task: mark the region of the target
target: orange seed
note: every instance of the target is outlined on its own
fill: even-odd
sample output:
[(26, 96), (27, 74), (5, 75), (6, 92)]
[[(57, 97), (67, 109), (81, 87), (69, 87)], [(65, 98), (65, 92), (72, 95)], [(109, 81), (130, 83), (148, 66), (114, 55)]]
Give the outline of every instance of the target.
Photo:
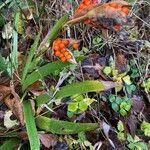
[(79, 44), (77, 43), (75, 43), (71, 46), (75, 49), (78, 49), (79, 48)]

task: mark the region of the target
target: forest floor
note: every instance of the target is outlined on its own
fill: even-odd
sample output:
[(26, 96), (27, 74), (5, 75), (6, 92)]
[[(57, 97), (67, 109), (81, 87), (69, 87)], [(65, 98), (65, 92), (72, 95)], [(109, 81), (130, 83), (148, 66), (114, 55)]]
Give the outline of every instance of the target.
[[(81, 0), (5, 0), (0, 1), (0, 108), (0, 150), (9, 149), (25, 150), (29, 149), (36, 150), (46, 150), (50, 149), (57, 150), (113, 150), (111, 149), (120, 150), (146, 150), (150, 149), (150, 1), (134, 0), (126, 1), (131, 6), (124, 17), (127, 21), (122, 26), (121, 31), (115, 31), (113, 27), (108, 29), (108, 34), (106, 38), (106, 29), (101, 26), (86, 25), (81, 19), (74, 25), (64, 26), (66, 22), (72, 19), (76, 10), (81, 4)], [(93, 20), (97, 19), (103, 12), (105, 17), (109, 11), (103, 6), (110, 1), (102, 0), (102, 1), (83, 0), (92, 11), (96, 5), (102, 3), (98, 14), (94, 13)], [(119, 11), (112, 9), (112, 15), (114, 20), (120, 22), (124, 19)], [(104, 17), (101, 21), (110, 24), (112, 23), (110, 18)], [(96, 4), (90, 6), (91, 1)], [(118, 19), (114, 14), (119, 14)]]

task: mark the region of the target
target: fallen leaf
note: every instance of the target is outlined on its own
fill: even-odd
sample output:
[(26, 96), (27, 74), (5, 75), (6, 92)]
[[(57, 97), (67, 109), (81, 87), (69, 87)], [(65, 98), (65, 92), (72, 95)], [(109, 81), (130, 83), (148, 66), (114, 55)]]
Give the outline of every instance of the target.
[(0, 86), (0, 99), (2, 100), (3, 99), (11, 93), (11, 91), (10, 87), (5, 86), (1, 85)]
[(42, 145), (43, 145), (47, 148), (54, 147), (56, 145), (57, 141), (57, 137), (55, 135), (49, 134), (39, 133), (39, 137)]
[(140, 113), (144, 107), (144, 101), (141, 100), (143, 99), (139, 96), (133, 95), (132, 99), (133, 105), (132, 103), (133, 108), (132, 106), (132, 111), (134, 111), (136, 113)]
[(138, 121), (135, 115), (132, 114), (128, 116), (129, 117), (124, 118), (125, 125), (129, 128), (130, 133), (133, 135), (135, 135), (135, 132), (137, 128), (138, 122)]
[(13, 113), (18, 119), (23, 127), (24, 123), (23, 110), (21, 100), (15, 97), (11, 98), (12, 95), (7, 96), (4, 100), (4, 101), (7, 106)]
[(116, 66), (115, 64), (117, 71), (118, 69), (119, 73), (122, 73), (126, 71), (127, 63), (127, 59), (126, 59), (124, 54), (120, 53), (118, 53), (116, 57)]
[(9, 23), (5, 24), (3, 29), (2, 34), (3, 39), (10, 39), (12, 37), (13, 29), (11, 22), (7, 22)]
[(82, 62), (82, 65), (83, 71), (87, 73), (92, 77), (97, 78), (95, 79), (102, 77), (104, 79), (106, 79), (102, 72), (103, 67), (106, 65), (106, 59), (108, 58), (104, 57), (100, 57), (98, 54), (94, 54), (92, 55), (91, 55), (86, 59)]
[(12, 115), (13, 114), (12, 111), (8, 110), (10, 111), (6, 111), (4, 117), (4, 126), (8, 129), (10, 129), (17, 125), (19, 125), (18, 121), (16, 120), (11, 120), (10, 118)]

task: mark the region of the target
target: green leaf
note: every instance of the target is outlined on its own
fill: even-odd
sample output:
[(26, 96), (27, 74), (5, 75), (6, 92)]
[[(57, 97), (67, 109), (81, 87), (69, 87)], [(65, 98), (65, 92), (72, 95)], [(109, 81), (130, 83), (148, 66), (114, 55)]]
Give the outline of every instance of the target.
[[(12, 65), (14, 68), (15, 69), (19, 68), (18, 67), (18, 53), (19, 55), (18, 50), (18, 34), (15, 29), (14, 31), (13, 29), (13, 47), (11, 53), (10, 57), (11, 55), (11, 61)], [(13, 73), (12, 71), (11, 73)]]
[(117, 103), (112, 103), (112, 109), (117, 112), (119, 109), (119, 107)]
[(20, 143), (20, 140), (17, 138), (12, 138), (6, 141), (0, 146), (0, 150), (10, 150), (14, 149), (15, 146)]
[(132, 104), (128, 103), (125, 108), (126, 111), (129, 111), (131, 109), (131, 105)]
[(73, 95), (72, 97), (73, 101), (79, 102), (83, 100), (84, 99), (83, 95), (75, 94), (77, 95)]
[(62, 98), (70, 96), (77, 94), (81, 94), (89, 92), (93, 92), (104, 91), (105, 89), (105, 87), (101, 81), (95, 80), (91, 81), (93, 80), (86, 80), (86, 81), (75, 83), (70, 84), (60, 88), (60, 91), (57, 92), (56, 97), (57, 98)]
[(128, 104), (124, 101), (120, 104), (120, 109), (125, 109)]
[(116, 101), (116, 96), (115, 96), (111, 94), (109, 96), (109, 101), (112, 103)]
[(93, 44), (95, 45), (100, 43), (101, 41), (102, 43), (102, 39), (101, 38), (97, 36), (98, 37), (94, 37), (92, 41)]
[(141, 130), (145, 132), (144, 133), (145, 135), (150, 137), (150, 123), (149, 123), (145, 121), (143, 121), (141, 125)]
[(84, 98), (86, 99), (83, 99), (83, 103), (84, 101), (88, 106), (94, 102), (95, 101), (97, 100), (89, 98), (88, 98)]
[(122, 121), (120, 119), (117, 125), (117, 128), (119, 132), (120, 132), (124, 131), (124, 126)]
[(78, 132), (78, 137), (80, 142), (83, 142), (87, 140), (85, 132), (80, 132), (79, 134)]
[(56, 37), (59, 32), (62, 28), (66, 21), (68, 20), (69, 16), (70, 15), (66, 14), (62, 16), (57, 22), (54, 26), (52, 30), (51, 29), (51, 33), (49, 37), (48, 38), (48, 42), (51, 43)]
[(126, 116), (127, 114), (127, 113), (124, 109), (120, 109), (119, 113), (123, 116)]
[(131, 93), (136, 90), (136, 86), (132, 84), (131, 85), (127, 85), (126, 88), (126, 89), (129, 94), (133, 94)]
[(126, 140), (125, 135), (123, 132), (119, 132), (118, 131), (117, 136), (120, 141), (125, 141)]
[(73, 112), (67, 111), (67, 115), (70, 119), (71, 118), (73, 117), (75, 113)]
[[(41, 79), (45, 76), (53, 74), (54, 75), (56, 71), (60, 71), (59, 72), (65, 68), (66, 67), (70, 66), (71, 64), (68, 62), (63, 63), (60, 61), (54, 61), (56, 62), (52, 62), (47, 64), (43, 66), (38, 68), (38, 69), (34, 71), (26, 77), (26, 78), (23, 82), (23, 89), (24, 91), (27, 87), (40, 79)], [(83, 59), (83, 58), (84, 57), (80, 57), (75, 60), (79, 61)]]
[(115, 103), (116, 102), (119, 106), (121, 104), (123, 100), (122, 99), (122, 98), (118, 96), (117, 95)]
[(129, 146), (127, 147), (131, 149), (129, 150), (135, 150), (136, 144), (134, 143), (130, 143), (126, 146)]
[(23, 32), (23, 22), (22, 15), (20, 11), (17, 11), (15, 14), (15, 27), (16, 31), (20, 34), (23, 34), (24, 30)]
[(0, 72), (3, 71), (1, 72), (6, 72), (7, 70), (7, 66), (5, 58), (0, 55)]
[(122, 78), (124, 82), (128, 85), (131, 85), (132, 81), (131, 83), (130, 76), (128, 75)]
[(88, 106), (85, 102), (81, 101), (80, 103), (79, 101), (79, 110), (83, 112), (87, 110)]
[(60, 71), (65, 67), (69, 66), (70, 63), (63, 63), (59, 61), (54, 61), (56, 62), (49, 63), (41, 67), (34, 71), (30, 74), (29, 74), (25, 80), (24, 79), (23, 85), (23, 89), (25, 89), (30, 85), (37, 81), (37, 80), (41, 79), (45, 76), (48, 75), (56, 73), (54, 72), (58, 70)]
[(133, 143), (134, 143), (134, 141), (133, 137), (129, 134), (127, 136), (127, 141)]
[(40, 116), (36, 118), (36, 123), (39, 128), (48, 132), (52, 132), (54, 134), (60, 134), (64, 135), (69, 134), (75, 134), (83, 131), (84, 132), (94, 130), (100, 126), (96, 123), (76, 123), (65, 121), (57, 120), (52, 118), (48, 118), (43, 116)]
[(145, 87), (149, 92), (150, 90), (150, 78), (149, 78), (143, 82), (143, 87)]
[(148, 149), (147, 145), (143, 142), (138, 142), (134, 144), (136, 145), (134, 146), (136, 146), (138, 150), (148, 150)]
[(73, 112), (75, 112), (78, 108), (78, 103), (76, 102), (70, 102), (68, 105), (68, 111)]
[(33, 150), (40, 150), (40, 143), (36, 127), (35, 122), (35, 120), (33, 114), (31, 105), (30, 101), (24, 100), (23, 105), (24, 114), (26, 125), (27, 132), (29, 140), (30, 145), (30, 149)]
[(112, 70), (112, 68), (108, 66), (106, 66), (103, 70), (104, 74), (108, 75), (107, 76), (111, 74)]
[[(52, 43), (53, 41), (57, 36), (57, 35), (62, 28), (65, 23), (68, 19), (69, 18), (68, 14), (66, 14), (60, 18), (54, 26), (50, 32), (50, 35), (49, 33), (48, 38), (46, 44), (47, 42), (46, 46), (48, 43), (48, 45)], [(41, 51), (43, 54), (47, 49), (48, 47), (44, 47)]]
[(28, 56), (27, 56), (25, 65), (23, 69), (22, 76), (22, 81), (23, 89), (24, 91), (26, 87), (25, 84), (26, 84), (25, 81), (24, 81), (27, 75), (30, 68), (30, 66), (32, 62), (32, 60), (34, 56), (36, 50), (40, 39), (41, 32), (39, 32), (37, 36), (35, 38), (34, 42), (29, 51)]

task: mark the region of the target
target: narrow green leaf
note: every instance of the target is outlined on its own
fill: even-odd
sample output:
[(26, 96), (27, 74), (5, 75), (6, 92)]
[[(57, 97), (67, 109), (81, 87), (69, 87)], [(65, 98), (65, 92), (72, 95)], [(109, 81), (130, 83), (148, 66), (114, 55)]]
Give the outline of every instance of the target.
[(61, 88), (60, 89), (57, 93), (56, 96), (56, 98), (62, 98), (70, 96), (77, 94), (80, 94), (89, 92), (93, 92), (104, 91), (105, 89), (105, 87), (101, 81), (95, 80), (91, 81), (93, 80), (86, 80), (86, 81), (75, 83), (73, 83), (69, 85), (65, 86)]
[(76, 102), (70, 102), (68, 105), (68, 111), (75, 112), (78, 108), (78, 103)]
[(83, 131), (84, 132), (92, 130), (94, 130), (100, 126), (96, 123), (76, 123), (65, 121), (57, 120), (52, 118), (42, 117), (44, 116), (40, 116), (36, 118), (36, 123), (39, 128), (48, 132), (52, 132), (54, 134), (63, 134), (61, 135), (70, 134), (75, 134)]
[(1, 56), (1, 53), (0, 56), (0, 73), (1, 71), (7, 73), (7, 68), (6, 59), (5, 58)]
[[(69, 66), (70, 65), (72, 64), (68, 62), (63, 63), (60, 61), (54, 61), (56, 62), (52, 62), (45, 65), (41, 67), (34, 71), (29, 75), (27, 77), (23, 83), (23, 90), (25, 90), (28, 86), (32, 84), (38, 80), (43, 78), (45, 76), (53, 74), (54, 75), (56, 71), (60, 71), (64, 69), (64, 68)], [(78, 61), (83, 60), (83, 57), (80, 57), (76, 59)]]
[(41, 33), (42, 32), (39, 32), (34, 41), (34, 42), (29, 51), (26, 61), (23, 71), (22, 76), (22, 83), (24, 87), (24, 81), (26, 77), (29, 70), (30, 66), (32, 62), (32, 60), (33, 58), (38, 45)]
[(59, 61), (54, 61), (56, 62), (49, 63), (41, 67), (35, 71), (33, 72), (29, 75), (27, 77), (23, 83), (23, 90), (27, 88), (28, 86), (32, 84), (38, 80), (43, 78), (43, 77), (47, 75), (54, 74), (56, 70), (57, 71), (60, 71), (65, 67), (69, 66), (69, 63), (63, 63)]
[(68, 14), (66, 14), (60, 18), (54, 26), (51, 31), (51, 33), (48, 38), (48, 42), (51, 43), (56, 37), (59, 32), (62, 28), (65, 23), (68, 19), (69, 18)]
[(0, 150), (12, 150), (16, 145), (20, 143), (20, 140), (17, 138), (12, 138), (6, 141), (0, 146)]
[(15, 15), (15, 23), (14, 23), (16, 31), (20, 34), (23, 34), (24, 30), (23, 27), (23, 23), (22, 14), (20, 10), (16, 12)]
[(45, 45), (49, 45), (52, 44), (53, 40), (57, 37), (57, 35), (62, 28), (65, 23), (68, 19), (69, 18), (68, 14), (66, 14), (60, 18), (49, 33), (47, 35), (48, 38), (46, 40), (44, 48), (43, 46), (42, 48), (40, 52), (40, 53), (44, 53), (48, 48), (49, 47)]
[(31, 105), (30, 101), (24, 100), (23, 104), (24, 114), (26, 125), (27, 132), (29, 140), (30, 145), (30, 149), (33, 150), (40, 150), (40, 143), (36, 127), (35, 122), (35, 120), (33, 114)]
[[(55, 97), (55, 98), (60, 99), (65, 97), (72, 96), (77, 94), (81, 94), (89, 92), (97, 92), (104, 91), (105, 89), (105, 87), (101, 81), (93, 80), (94, 81), (90, 80), (90, 81), (89, 80), (85, 81), (76, 83), (73, 83), (69, 85), (61, 87), (59, 91), (57, 93)], [(40, 105), (48, 102), (50, 98), (47, 94), (43, 94), (43, 95), (38, 96), (36, 100), (37, 100), (37, 105)]]
[(15, 69), (18, 67), (18, 34), (15, 29), (14, 31), (13, 29), (13, 47), (11, 53), (11, 60), (12, 64)]

